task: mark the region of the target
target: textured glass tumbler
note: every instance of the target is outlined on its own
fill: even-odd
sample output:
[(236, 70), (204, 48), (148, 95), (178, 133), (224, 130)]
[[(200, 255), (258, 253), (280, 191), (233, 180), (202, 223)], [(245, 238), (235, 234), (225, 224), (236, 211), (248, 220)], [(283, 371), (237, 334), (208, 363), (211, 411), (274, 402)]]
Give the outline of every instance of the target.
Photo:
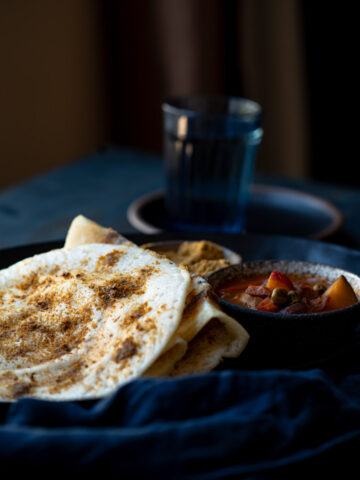
[(164, 125), (164, 159), (166, 190), (165, 204), (167, 230), (174, 231), (239, 233), (244, 231), (246, 224), (246, 210), (248, 202), (250, 186), (252, 182), (256, 155), (263, 132), (261, 126), (262, 111), (260, 105), (252, 101), (242, 98), (215, 96), (183, 96), (170, 99), (162, 105)]

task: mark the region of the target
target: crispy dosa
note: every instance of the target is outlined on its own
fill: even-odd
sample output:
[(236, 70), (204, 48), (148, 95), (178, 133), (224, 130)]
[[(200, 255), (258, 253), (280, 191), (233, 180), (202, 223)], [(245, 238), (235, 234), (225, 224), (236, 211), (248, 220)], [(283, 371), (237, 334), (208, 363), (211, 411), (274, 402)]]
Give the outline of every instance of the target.
[(120, 385), (143, 374), (168, 347), (181, 320), (187, 295), (191, 284), (191, 278), (186, 268), (180, 268), (169, 260), (160, 258), (131, 244), (116, 245), (101, 243), (91, 243), (71, 248), (54, 250), (26, 259), (0, 271), (0, 400), (13, 400), (21, 396), (27, 396), (57, 400), (71, 400), (102, 397), (112, 392)]
[[(191, 288), (188, 293), (185, 307), (180, 324), (163, 353), (156, 361), (154, 365), (146, 371), (144, 375), (177, 375), (206, 372), (215, 368), (225, 358), (233, 358), (239, 356), (248, 343), (249, 336), (245, 329), (236, 321), (224, 313), (219, 307), (209, 284), (201, 277), (192, 274)], [(80, 241), (86, 243), (92, 243), (94, 238), (101, 242), (108, 243), (120, 241), (125, 242), (125, 238), (113, 231), (112, 237), (107, 234), (109, 230), (80, 215), (73, 220), (67, 235), (65, 245), (70, 249)]]

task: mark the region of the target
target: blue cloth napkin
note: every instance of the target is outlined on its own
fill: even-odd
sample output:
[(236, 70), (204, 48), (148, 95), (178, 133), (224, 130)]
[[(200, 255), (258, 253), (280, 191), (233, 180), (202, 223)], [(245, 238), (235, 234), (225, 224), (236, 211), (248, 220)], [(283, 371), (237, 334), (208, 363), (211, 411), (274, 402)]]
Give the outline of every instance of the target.
[[(114, 395), (98, 401), (60, 403), (28, 399), (22, 399), (12, 404), (0, 403), (0, 472), (14, 475), (21, 470), (41, 476), (88, 474), (98, 473), (103, 478), (210, 479), (293, 479), (316, 473), (323, 477), (336, 474), (341, 478), (356, 478), (360, 448), (360, 332), (356, 334), (352, 347), (318, 368), (303, 370), (265, 370), (261, 371), (223, 370), (201, 375), (172, 379), (138, 379), (120, 388)], [(304, 260), (310, 259), (315, 248), (319, 262), (331, 253), (331, 261), (341, 267), (359, 272), (359, 253), (316, 242), (308, 251), (301, 250)]]
[(13, 473), (21, 469), (34, 470), (39, 474), (51, 473), (56, 465), (56, 473), (98, 471), (120, 478), (189, 478), (193, 479), (256, 478), (296, 478), (299, 473), (317, 469), (324, 474), (342, 470), (343, 478), (351, 478), (351, 469), (356, 467), (360, 441), (360, 369), (352, 365), (346, 375), (330, 374), (318, 369), (296, 372), (285, 371), (251, 372), (225, 371), (175, 380), (139, 379), (125, 386), (112, 396), (97, 402), (69, 403), (64, 404), (26, 399), (1, 407), (0, 448), (1, 469)]

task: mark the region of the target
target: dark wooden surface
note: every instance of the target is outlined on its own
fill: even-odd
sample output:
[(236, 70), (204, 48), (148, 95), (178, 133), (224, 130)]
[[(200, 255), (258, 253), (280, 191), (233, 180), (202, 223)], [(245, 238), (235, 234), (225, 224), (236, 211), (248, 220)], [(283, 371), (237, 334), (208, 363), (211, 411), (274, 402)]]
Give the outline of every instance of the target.
[[(63, 239), (72, 219), (80, 213), (106, 226), (111, 226), (124, 234), (136, 232), (127, 220), (126, 213), (129, 204), (140, 196), (163, 188), (163, 171), (161, 158), (147, 153), (131, 150), (109, 149), (102, 152), (98, 152), (73, 164), (52, 170), (1, 192), (0, 197), (0, 247), (4, 248), (19, 245)], [(255, 180), (263, 183), (288, 187), (317, 195), (331, 202), (343, 212), (344, 222), (340, 230), (325, 240), (360, 250), (360, 190), (338, 186), (334, 184), (284, 178), (270, 178), (257, 175)]]

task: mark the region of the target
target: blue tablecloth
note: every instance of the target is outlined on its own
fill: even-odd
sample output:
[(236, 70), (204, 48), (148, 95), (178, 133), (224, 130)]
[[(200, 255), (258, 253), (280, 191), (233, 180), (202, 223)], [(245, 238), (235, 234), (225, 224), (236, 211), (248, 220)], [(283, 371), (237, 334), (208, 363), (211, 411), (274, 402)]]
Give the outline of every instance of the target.
[[(208, 374), (175, 379), (138, 379), (121, 388), (113, 396), (94, 402), (55, 403), (24, 398), (13, 404), (0, 404), (0, 472), (13, 476), (21, 470), (41, 476), (94, 473), (113, 478), (264, 479), (301, 478), (308, 474), (337, 475), (341, 478), (353, 478), (358, 470), (358, 454), (360, 447), (360, 356), (359, 331), (352, 339), (352, 347), (318, 367), (305, 370), (263, 370), (225, 369)], [(127, 168), (120, 163), (116, 152), (107, 152), (104, 157), (95, 156), (71, 166), (51, 172), (2, 193), (0, 200), (2, 243), (8, 245), (63, 238), (69, 222), (81, 205), (82, 212), (122, 231), (126, 230), (123, 214), (128, 202), (139, 195), (158, 188), (160, 163), (156, 157), (146, 157), (129, 152)], [(322, 191), (316, 185), (316, 191), (339, 204), (344, 201), (346, 216), (345, 233), (359, 239), (358, 225), (351, 225), (357, 217), (355, 194), (336, 188)], [(360, 274), (360, 252), (337, 247), (332, 250), (330, 261)], [(107, 190), (108, 200), (103, 204), (110, 174), (102, 173), (101, 158), (111, 172), (124, 175), (118, 191)], [(329, 244), (319, 242), (314, 245), (317, 260), (326, 264), (329, 259)], [(312, 259), (313, 251), (304, 252), (302, 243), (294, 242), (293, 252), (296, 257)], [(92, 175), (84, 175), (85, 170)]]

